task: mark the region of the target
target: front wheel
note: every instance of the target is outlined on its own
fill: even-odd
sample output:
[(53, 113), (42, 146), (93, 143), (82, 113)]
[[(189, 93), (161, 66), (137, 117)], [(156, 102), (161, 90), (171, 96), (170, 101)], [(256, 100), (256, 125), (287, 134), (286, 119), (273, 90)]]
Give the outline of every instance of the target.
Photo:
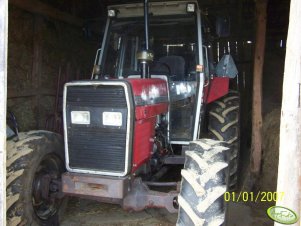
[(201, 140), (195, 141), (190, 144), (190, 150), (185, 152), (186, 158), (184, 168), (181, 172), (182, 178), (180, 195), (178, 197), (179, 209), (177, 226), (211, 226), (209, 225), (219, 226), (223, 224), (225, 219), (224, 196), (223, 196), (227, 189), (228, 175), (229, 175), (228, 166), (228, 162), (229, 156), (228, 149), (223, 142), (207, 139), (203, 139)]
[(41, 131), (34, 131), (26, 133), (19, 133), (19, 140), (11, 140), (7, 141), (7, 185), (6, 189), (7, 197), (7, 225), (13, 226), (16, 225), (59, 225), (59, 218), (66, 204), (66, 199), (63, 198), (61, 191), (61, 174), (65, 171), (64, 162), (63, 142), (60, 136), (51, 132)]

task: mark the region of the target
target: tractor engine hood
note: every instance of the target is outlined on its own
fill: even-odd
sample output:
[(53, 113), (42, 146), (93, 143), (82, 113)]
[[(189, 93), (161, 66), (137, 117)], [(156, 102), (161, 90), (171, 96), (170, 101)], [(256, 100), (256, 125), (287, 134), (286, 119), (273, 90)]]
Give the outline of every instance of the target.
[(96, 80), (72, 82), (65, 84), (64, 95), (64, 128), (66, 167), (69, 172), (78, 173), (85, 173), (109, 176), (125, 176), (133, 172), (150, 159), (153, 148), (155, 132), (155, 127), (157, 122), (158, 116), (167, 113), (169, 109), (167, 84), (165, 80), (156, 78), (150, 79), (137, 79), (133, 78), (120, 80), (116, 79), (108, 80)]
[(133, 93), (135, 105), (135, 119), (138, 120), (150, 118), (165, 113), (167, 113), (169, 104), (169, 99), (168, 95), (167, 84), (165, 80), (159, 79), (153, 78), (155, 79), (141, 79), (133, 78), (131, 79), (125, 79), (131, 84)]

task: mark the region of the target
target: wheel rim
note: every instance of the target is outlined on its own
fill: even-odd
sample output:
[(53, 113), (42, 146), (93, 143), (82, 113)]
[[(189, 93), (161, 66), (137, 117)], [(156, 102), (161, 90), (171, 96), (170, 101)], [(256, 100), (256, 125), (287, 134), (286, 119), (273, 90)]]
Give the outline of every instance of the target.
[(59, 184), (56, 182), (60, 180), (61, 175), (64, 171), (64, 166), (62, 161), (55, 155), (51, 154), (44, 157), (40, 163), (35, 174), (32, 186), (32, 204), (35, 214), (42, 220), (46, 220), (53, 216), (57, 213), (60, 206), (62, 202), (62, 199), (55, 196), (55, 194), (59, 192)]

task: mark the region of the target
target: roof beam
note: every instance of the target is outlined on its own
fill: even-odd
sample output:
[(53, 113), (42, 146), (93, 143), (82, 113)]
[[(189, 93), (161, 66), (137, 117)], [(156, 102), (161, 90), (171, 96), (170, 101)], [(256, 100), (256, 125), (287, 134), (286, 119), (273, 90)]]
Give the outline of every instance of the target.
[(61, 11), (53, 7), (43, 3), (38, 0), (9, 0), (9, 3), (26, 11), (44, 16), (67, 23), (73, 25), (77, 26), (82, 27), (84, 23), (84, 20), (67, 13)]

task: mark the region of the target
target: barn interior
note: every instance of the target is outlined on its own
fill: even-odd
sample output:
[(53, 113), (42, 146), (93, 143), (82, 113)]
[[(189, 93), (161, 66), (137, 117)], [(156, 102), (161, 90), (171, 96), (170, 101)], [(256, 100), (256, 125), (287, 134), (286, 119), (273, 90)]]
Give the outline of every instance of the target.
[[(9, 0), (8, 34), (7, 109), (9, 121), (18, 127), (19, 132), (34, 130), (46, 130), (63, 134), (62, 115), (62, 100), (64, 84), (69, 81), (90, 79), (97, 49), (101, 46), (107, 15), (107, 6), (116, 4), (129, 3), (129, 1), (117, 0), (92, 0), (88, 1), (76, 0)], [(198, 0), (199, 4), (207, 25), (205, 31), (215, 33), (216, 21), (225, 19), (230, 28), (230, 33), (224, 37), (215, 35), (207, 44), (212, 50), (214, 60), (218, 61), (225, 53), (230, 53), (234, 60), (239, 72), (237, 83), (241, 99), (241, 145), (239, 173), (239, 189), (245, 191), (276, 191), (278, 159), (280, 112), (282, 97), (282, 89), (290, 4), (290, 0)], [(136, 213), (123, 211), (119, 206), (94, 202), (76, 198), (71, 198), (62, 225), (174, 225), (178, 217), (163, 210), (147, 210)], [(260, 43), (265, 41), (263, 60), (262, 87), (262, 113), (263, 119), (262, 148), (263, 154), (260, 163), (260, 172), (255, 176), (251, 173), (252, 113), (253, 81), (254, 73), (254, 54), (256, 43), (257, 15), (256, 4), (267, 2), (266, 15), (266, 35), (261, 37)], [(266, 216), (265, 209), (275, 203), (234, 202), (228, 204), (227, 216), (229, 226), (268, 225), (273, 225), (273, 221)]]

